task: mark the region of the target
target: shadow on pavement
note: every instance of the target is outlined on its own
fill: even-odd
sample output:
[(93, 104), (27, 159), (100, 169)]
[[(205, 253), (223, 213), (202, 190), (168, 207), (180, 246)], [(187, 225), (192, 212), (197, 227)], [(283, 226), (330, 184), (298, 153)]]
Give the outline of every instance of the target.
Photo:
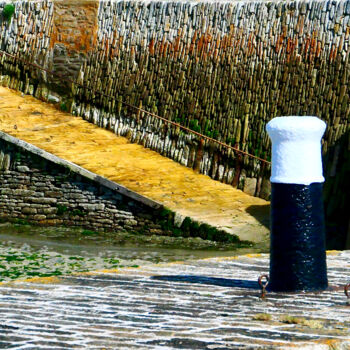
[(269, 204), (267, 205), (252, 205), (247, 208), (246, 207), (246, 212), (257, 219), (261, 224), (269, 229), (270, 227), (270, 206)]
[(260, 289), (257, 281), (236, 279), (231, 279), (210, 277), (190, 275), (166, 275), (162, 276), (153, 276), (152, 279), (163, 281), (174, 282), (182, 282), (195, 284), (210, 285), (220, 286), (227, 287), (236, 287), (248, 289)]

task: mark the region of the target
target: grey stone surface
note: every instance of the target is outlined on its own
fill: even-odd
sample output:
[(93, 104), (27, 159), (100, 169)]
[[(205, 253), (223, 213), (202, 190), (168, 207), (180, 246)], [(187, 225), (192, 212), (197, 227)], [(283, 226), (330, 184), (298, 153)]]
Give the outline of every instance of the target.
[(243, 191), (253, 196), (255, 195), (256, 189), (257, 180), (256, 178), (252, 178), (246, 177), (244, 182), (244, 186)]
[[(268, 258), (265, 254), (232, 258), (215, 258), (177, 263), (144, 266), (138, 269), (122, 269), (116, 272), (103, 272), (69, 276), (58, 279), (46, 279), (0, 285), (0, 340), (2, 348), (11, 347), (19, 349), (221, 349), (308, 349), (321, 350), (350, 348), (350, 331), (349, 308), (342, 290), (336, 292), (285, 294), (267, 293), (267, 300), (261, 300), (257, 279), (260, 274), (268, 272)], [(350, 251), (328, 255), (329, 279), (332, 285), (342, 285), (348, 282), (350, 270)]]

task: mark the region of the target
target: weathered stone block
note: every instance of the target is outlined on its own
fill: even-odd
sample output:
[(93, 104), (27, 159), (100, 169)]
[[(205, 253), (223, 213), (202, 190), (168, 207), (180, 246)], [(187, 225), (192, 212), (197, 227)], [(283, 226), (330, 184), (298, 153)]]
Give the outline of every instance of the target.
[(83, 203), (79, 205), (85, 210), (90, 211), (101, 211), (99, 210), (103, 211), (105, 209), (105, 205), (103, 203), (97, 204), (87, 204)]
[(124, 225), (127, 226), (127, 225), (129, 226), (133, 226), (137, 225), (137, 221), (133, 219), (126, 219), (128, 220), (124, 220)]
[(25, 166), (17, 166), (16, 170), (20, 172), (28, 172), (30, 171), (29, 167)]
[(244, 183), (243, 191), (246, 193), (251, 195), (254, 196), (256, 191), (257, 179), (255, 178), (246, 177)]
[(18, 196), (25, 197), (29, 197), (34, 195), (35, 193), (35, 191), (29, 190), (19, 189), (15, 190), (17, 189), (13, 190), (13, 195)]
[(32, 203), (43, 204), (56, 204), (57, 202), (57, 198), (53, 198), (37, 197), (33, 197), (29, 199)]
[(261, 186), (260, 197), (264, 199), (269, 200), (270, 199), (271, 191), (271, 184), (268, 178), (263, 178)]
[(34, 220), (39, 221), (47, 219), (46, 218), (46, 216), (45, 215), (41, 215), (37, 214), (38, 215), (34, 215)]
[(35, 208), (29, 207), (25, 207), (22, 209), (22, 213), (24, 214), (28, 214), (32, 215), (37, 213), (37, 209)]
[(174, 220), (174, 225), (179, 228), (180, 228), (185, 218), (186, 217), (178, 213), (175, 213)]
[(68, 196), (69, 198), (74, 199), (84, 199), (84, 195), (83, 195), (79, 193), (70, 193)]
[(60, 191), (45, 191), (45, 197), (54, 198), (61, 198), (62, 196), (62, 192)]

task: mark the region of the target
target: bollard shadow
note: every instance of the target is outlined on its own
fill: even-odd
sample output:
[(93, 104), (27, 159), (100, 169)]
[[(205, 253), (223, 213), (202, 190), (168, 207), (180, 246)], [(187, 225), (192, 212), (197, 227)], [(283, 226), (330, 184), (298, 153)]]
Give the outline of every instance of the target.
[(237, 279), (231, 279), (211, 277), (191, 275), (164, 275), (160, 276), (152, 276), (151, 278), (159, 281), (176, 282), (185, 283), (206, 285), (210, 285), (226, 287), (235, 287), (247, 289), (252, 289), (256, 290), (260, 289), (259, 285), (257, 281)]
[(268, 204), (266, 205), (252, 205), (247, 208), (246, 209), (247, 214), (248, 213), (259, 221), (259, 223), (269, 229), (270, 227), (270, 205)]

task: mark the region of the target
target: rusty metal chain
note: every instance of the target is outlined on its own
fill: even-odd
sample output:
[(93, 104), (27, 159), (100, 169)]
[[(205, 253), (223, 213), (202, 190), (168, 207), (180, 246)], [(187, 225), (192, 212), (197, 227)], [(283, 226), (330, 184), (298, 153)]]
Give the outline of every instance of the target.
[[(265, 275), (261, 275), (258, 279), (258, 282), (261, 289), (261, 293), (260, 297), (261, 299), (265, 299), (266, 297), (266, 289), (268, 285), (269, 281), (269, 276), (267, 274), (263, 274)], [(265, 278), (265, 282), (264, 280)]]
[(349, 283), (345, 285), (344, 288), (344, 292), (347, 298), (347, 305), (350, 306), (350, 283)]
[[(160, 116), (136, 106), (135, 106), (123, 101), (118, 101), (119, 102), (128, 107), (156, 118), (161, 120), (168, 124), (172, 125), (195, 135), (199, 137), (208, 141), (216, 143), (225, 148), (230, 149), (235, 152), (254, 159), (266, 164), (270, 164), (272, 163), (264, 159), (256, 156), (244, 151), (238, 149), (225, 143), (200, 133), (193, 130), (189, 128)], [(28, 61), (15, 55), (7, 53), (7, 52), (0, 50), (0, 55), (10, 57), (32, 67), (39, 69), (59, 78), (61, 81), (65, 81), (71, 83), (84, 89), (90, 90), (104, 97), (117, 101), (118, 100), (115, 97), (93, 89), (94, 88), (86, 86), (58, 73), (49, 70), (34, 63)]]

